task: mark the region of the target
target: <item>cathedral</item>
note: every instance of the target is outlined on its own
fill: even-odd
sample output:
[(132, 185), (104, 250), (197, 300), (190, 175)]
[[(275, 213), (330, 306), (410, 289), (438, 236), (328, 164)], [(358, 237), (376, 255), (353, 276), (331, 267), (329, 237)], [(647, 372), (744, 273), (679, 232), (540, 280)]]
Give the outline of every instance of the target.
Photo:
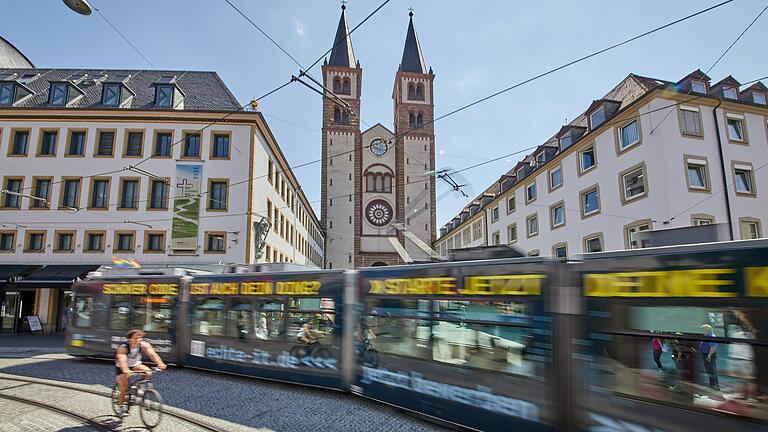
[(354, 52), (343, 5), (332, 51), (322, 67), (325, 94), (323, 100), (322, 153), (322, 186), (321, 223), (325, 232), (326, 268), (351, 268), (394, 265), (428, 260), (435, 233), (435, 151), (433, 87), (434, 72), (426, 67), (414, 25), (411, 11), (401, 63), (395, 73), (392, 95), (394, 110), (393, 129), (379, 123), (361, 131), (360, 117), (363, 69)]

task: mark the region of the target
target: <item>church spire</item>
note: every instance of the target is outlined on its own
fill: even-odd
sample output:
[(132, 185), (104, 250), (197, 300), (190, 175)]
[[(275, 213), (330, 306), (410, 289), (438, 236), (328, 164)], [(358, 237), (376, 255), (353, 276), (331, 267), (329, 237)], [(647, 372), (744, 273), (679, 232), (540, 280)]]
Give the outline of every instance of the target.
[(413, 10), (411, 9), (409, 13), (409, 24), (406, 37), (402, 60), (400, 66), (400, 70), (404, 72), (411, 72), (427, 74), (427, 70), (424, 61), (420, 45), (413, 24)]
[(349, 33), (345, 11), (346, 6), (342, 5), (342, 11), (336, 35), (334, 41), (334, 46), (332, 50), (328, 64), (334, 66), (339, 66), (351, 68), (356, 68), (356, 61)]

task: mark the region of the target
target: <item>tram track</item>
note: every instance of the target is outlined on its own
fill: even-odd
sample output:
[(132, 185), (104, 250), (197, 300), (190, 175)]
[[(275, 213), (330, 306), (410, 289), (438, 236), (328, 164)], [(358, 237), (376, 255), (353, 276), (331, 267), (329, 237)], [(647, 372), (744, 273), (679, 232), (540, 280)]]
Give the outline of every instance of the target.
[(21, 386), (15, 386), (10, 388), (0, 390), (0, 399), (3, 399), (22, 404), (35, 406), (41, 408), (64, 415), (70, 418), (79, 420), (96, 429), (107, 431), (112, 431), (112, 428), (106, 426), (86, 416), (74, 413), (62, 408), (31, 399), (22, 398), (17, 396), (7, 395), (2, 393), (2, 390), (14, 389)]
[[(112, 429), (85, 416), (73, 413), (62, 408), (57, 407), (37, 401), (4, 394), (1, 391), (19, 388), (25, 385), (40, 385), (44, 386), (64, 389), (72, 391), (100, 396), (111, 399), (111, 392), (84, 388), (70, 385), (55, 383), (51, 383), (43, 380), (28, 378), (24, 378), (14, 375), (0, 374), (0, 380), (12, 381), (26, 383), (22, 385), (5, 388), (0, 389), (0, 398), (6, 399), (20, 403), (25, 403), (39, 406), (43, 408), (58, 412), (80, 420), (87, 421), (89, 425), (111, 431)], [(226, 432), (229, 430), (176, 412), (165, 405), (163, 410), (163, 414), (196, 426), (208, 431), (217, 432)]]

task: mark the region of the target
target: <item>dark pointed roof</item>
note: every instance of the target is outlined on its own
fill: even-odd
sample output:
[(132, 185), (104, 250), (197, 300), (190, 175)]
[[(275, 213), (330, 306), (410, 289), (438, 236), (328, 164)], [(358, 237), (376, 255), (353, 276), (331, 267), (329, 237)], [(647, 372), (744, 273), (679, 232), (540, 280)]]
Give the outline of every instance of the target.
[(404, 72), (412, 72), (426, 74), (427, 72), (420, 45), (414, 27), (412, 18), (413, 14), (411, 11), (405, 43), (403, 55), (400, 67), (400, 70)]
[(758, 81), (743, 91), (742, 92), (742, 93), (746, 93), (752, 91), (764, 92), (768, 92), (768, 87), (765, 86), (762, 82)]
[(737, 88), (741, 86), (741, 84), (735, 79), (730, 75), (729, 75), (717, 83), (712, 86), (714, 88), (723, 85), (731, 85), (736, 87)]
[(356, 68), (356, 61), (349, 33), (345, 11), (346, 6), (342, 6), (342, 11), (336, 34), (334, 41), (334, 46), (332, 50), (328, 64), (334, 66), (339, 66), (352, 68)]
[(691, 73), (681, 79), (681, 80), (677, 82), (680, 83), (690, 79), (703, 80), (708, 82), (712, 79), (703, 72), (699, 68)]

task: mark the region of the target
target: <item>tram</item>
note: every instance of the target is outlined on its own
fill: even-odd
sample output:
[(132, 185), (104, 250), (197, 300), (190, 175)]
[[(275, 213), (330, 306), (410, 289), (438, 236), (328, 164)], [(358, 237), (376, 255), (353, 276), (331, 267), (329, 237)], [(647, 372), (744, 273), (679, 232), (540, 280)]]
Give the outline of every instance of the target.
[[(575, 261), (521, 258), (371, 268), (354, 271), (337, 270), (197, 275), (105, 275), (78, 282), (74, 287), (74, 309), (67, 337), (71, 355), (111, 359), (126, 330), (140, 327), (165, 361), (189, 367), (346, 391), (468, 429), (510, 431), (590, 430), (597, 431), (768, 431), (768, 275), (768, 241), (748, 241), (588, 254)], [(296, 336), (302, 326), (309, 326), (318, 343), (304, 345)]]

